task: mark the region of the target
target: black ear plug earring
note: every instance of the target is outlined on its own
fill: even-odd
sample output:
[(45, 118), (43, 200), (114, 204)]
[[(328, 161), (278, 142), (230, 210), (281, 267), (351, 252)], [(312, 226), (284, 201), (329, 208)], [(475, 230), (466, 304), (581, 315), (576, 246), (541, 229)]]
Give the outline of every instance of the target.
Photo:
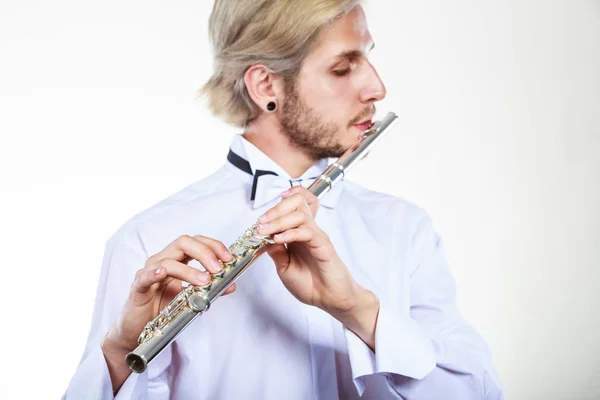
[(274, 111), (276, 107), (276, 106), (275, 102), (272, 101), (267, 104), (267, 109), (270, 111)]

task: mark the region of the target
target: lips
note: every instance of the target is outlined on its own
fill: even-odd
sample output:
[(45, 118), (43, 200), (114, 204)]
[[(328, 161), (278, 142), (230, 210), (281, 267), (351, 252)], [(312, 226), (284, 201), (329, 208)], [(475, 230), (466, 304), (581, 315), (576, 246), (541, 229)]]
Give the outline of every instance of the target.
[(355, 125), (354, 126), (361, 132), (362, 132), (366, 130), (372, 125), (372, 121), (370, 119), (366, 121)]

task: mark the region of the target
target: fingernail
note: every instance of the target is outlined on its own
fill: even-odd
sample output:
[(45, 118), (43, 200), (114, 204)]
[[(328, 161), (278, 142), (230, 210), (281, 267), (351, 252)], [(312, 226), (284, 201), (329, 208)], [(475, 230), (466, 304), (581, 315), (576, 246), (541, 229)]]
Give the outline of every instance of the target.
[(213, 268), (218, 272), (220, 272), (223, 268), (223, 266), (217, 261), (213, 261), (212, 264)]
[(268, 229), (269, 225), (267, 224), (259, 224), (258, 227), (258, 233), (262, 235), (264, 235), (268, 233)]
[(267, 221), (267, 217), (266, 214), (264, 214), (262, 215), (258, 218), (259, 223), (260, 222), (265, 222)]
[(156, 275), (160, 274), (161, 270), (161, 268), (160, 267), (156, 269), (155, 273)]
[(209, 278), (208, 274), (202, 273), (201, 273), (197, 275), (198, 282), (202, 283), (206, 283), (208, 282), (210, 278)]

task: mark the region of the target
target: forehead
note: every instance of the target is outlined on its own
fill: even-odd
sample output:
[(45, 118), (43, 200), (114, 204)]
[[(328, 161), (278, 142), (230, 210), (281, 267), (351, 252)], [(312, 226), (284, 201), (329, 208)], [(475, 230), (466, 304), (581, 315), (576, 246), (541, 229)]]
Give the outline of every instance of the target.
[(330, 25), (321, 32), (313, 48), (306, 61), (321, 60), (325, 62), (333, 60), (337, 55), (353, 51), (360, 51), (366, 54), (371, 46), (373, 42), (371, 35), (368, 29), (365, 15), (361, 6), (356, 6), (346, 15), (333, 21)]

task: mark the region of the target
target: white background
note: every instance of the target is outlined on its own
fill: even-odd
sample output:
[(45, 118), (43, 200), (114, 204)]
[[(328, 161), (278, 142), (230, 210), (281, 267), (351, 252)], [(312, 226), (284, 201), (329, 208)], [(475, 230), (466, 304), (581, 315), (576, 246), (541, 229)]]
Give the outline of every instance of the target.
[[(420, 1), (377, 0), (365, 7), (376, 46), (372, 59), (388, 89), (388, 96), (379, 106), (379, 118), (390, 110), (400, 114), (399, 127), (355, 170), (351, 179), (370, 188), (400, 196), (428, 210), (443, 241), (458, 285), (459, 304), (466, 318), (480, 331), (489, 344), (508, 399), (591, 399), (600, 397), (600, 232), (600, 2), (592, 0)], [(2, 364), (10, 370), (1, 374), (3, 398), (60, 398), (77, 366), (87, 338), (104, 243), (127, 219), (184, 186), (209, 174), (223, 163), (234, 130), (209, 116), (195, 92), (209, 76), (212, 67), (207, 36), (207, 21), (212, 1), (52, 1), (0, 1), (0, 216), (2, 335)]]

